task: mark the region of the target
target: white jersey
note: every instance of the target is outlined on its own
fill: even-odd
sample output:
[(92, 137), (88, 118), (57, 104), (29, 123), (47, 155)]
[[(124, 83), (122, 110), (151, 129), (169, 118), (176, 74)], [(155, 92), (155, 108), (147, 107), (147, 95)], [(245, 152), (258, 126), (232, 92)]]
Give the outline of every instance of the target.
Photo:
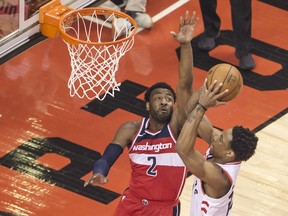
[[(233, 202), (232, 202), (235, 183), (240, 169), (241, 162), (234, 162), (230, 163), (222, 164), (218, 164), (223, 170), (223, 171), (231, 181), (231, 187), (227, 194), (220, 198), (216, 199), (217, 198), (212, 198), (205, 194), (202, 186), (202, 182), (199, 178), (195, 177), (192, 194), (192, 199), (190, 212), (190, 216), (229, 216), (230, 214)], [(206, 159), (213, 157), (209, 153), (210, 148), (206, 153)]]

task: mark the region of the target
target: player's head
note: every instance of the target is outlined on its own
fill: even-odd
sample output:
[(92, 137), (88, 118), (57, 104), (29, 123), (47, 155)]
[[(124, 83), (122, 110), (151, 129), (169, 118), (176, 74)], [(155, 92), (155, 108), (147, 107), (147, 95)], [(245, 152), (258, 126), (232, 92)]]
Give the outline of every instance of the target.
[(146, 110), (150, 112), (150, 117), (155, 119), (155, 120), (159, 122), (166, 123), (170, 121), (173, 110), (173, 107), (176, 99), (176, 95), (174, 91), (171, 87), (171, 86), (166, 83), (162, 82), (153, 85), (147, 90), (145, 94)]
[(176, 102), (176, 94), (172, 87), (168, 84), (164, 82), (159, 82), (157, 83), (156, 83), (146, 90), (144, 98), (145, 100), (145, 102), (149, 102), (151, 94), (152, 91), (157, 88), (161, 88), (170, 90), (174, 99), (174, 102)]
[(232, 130), (232, 135), (231, 148), (233, 151), (235, 155), (235, 161), (246, 161), (254, 155), (257, 146), (258, 138), (259, 137), (256, 137), (254, 133), (247, 128), (243, 128), (242, 126), (234, 126)]
[(258, 139), (253, 132), (248, 129), (241, 126), (236, 126), (226, 130), (222, 132), (218, 130), (214, 130), (213, 137), (210, 148), (210, 152), (213, 156), (216, 160), (216, 158), (224, 163), (235, 161), (245, 161), (249, 159), (255, 152), (256, 147)]

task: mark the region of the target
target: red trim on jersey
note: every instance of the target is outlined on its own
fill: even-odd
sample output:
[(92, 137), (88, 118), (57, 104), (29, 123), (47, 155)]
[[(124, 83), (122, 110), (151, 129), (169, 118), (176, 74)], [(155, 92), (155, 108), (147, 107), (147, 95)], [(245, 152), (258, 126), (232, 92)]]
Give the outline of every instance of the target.
[[(202, 203), (201, 206), (204, 205), (203, 207), (201, 207), (201, 211), (203, 211), (206, 214), (208, 210), (206, 209), (209, 208), (209, 203), (207, 201), (202, 201)], [(205, 207), (206, 206), (206, 207)]]
[(170, 124), (168, 124), (167, 127), (169, 131), (171, 137), (174, 141), (176, 145), (177, 143), (177, 139), (174, 134), (172, 130), (171, 129)]
[(135, 136), (130, 147), (128, 151), (130, 151), (133, 147), (138, 136), (142, 129), (144, 122), (145, 118), (142, 118), (141, 124), (138, 130), (138, 131)]
[(241, 164), (241, 161), (236, 161), (232, 162), (226, 163), (223, 165), (236, 165)]
[(145, 126), (144, 130), (146, 133), (151, 135), (154, 136), (160, 133), (161, 133), (162, 129), (156, 132), (153, 132), (148, 129), (150, 121), (150, 118), (148, 118), (146, 123)]
[(206, 214), (207, 213), (207, 209), (206, 209), (202, 207), (201, 210), (203, 212)]
[(148, 129), (150, 121), (150, 118), (148, 118), (144, 129), (146, 133), (147, 133), (154, 136), (155, 135), (161, 132), (161, 130), (157, 131), (158, 132), (153, 132)]
[(208, 207), (209, 207), (209, 203), (207, 201), (203, 201), (202, 204), (207, 206)]

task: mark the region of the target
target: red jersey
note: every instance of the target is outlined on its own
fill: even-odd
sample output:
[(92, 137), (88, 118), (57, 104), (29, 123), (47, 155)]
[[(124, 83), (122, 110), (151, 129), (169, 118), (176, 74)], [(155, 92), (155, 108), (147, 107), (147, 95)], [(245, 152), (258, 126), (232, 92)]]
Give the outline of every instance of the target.
[(149, 200), (169, 202), (178, 200), (183, 188), (186, 179), (187, 169), (179, 156), (174, 149), (177, 140), (174, 137), (168, 124), (161, 130), (157, 132), (152, 132), (147, 129), (149, 125), (150, 118), (143, 118), (140, 128), (129, 149), (129, 153), (132, 170), (131, 178), (129, 186), (129, 190), (134, 194), (140, 198), (143, 198)]

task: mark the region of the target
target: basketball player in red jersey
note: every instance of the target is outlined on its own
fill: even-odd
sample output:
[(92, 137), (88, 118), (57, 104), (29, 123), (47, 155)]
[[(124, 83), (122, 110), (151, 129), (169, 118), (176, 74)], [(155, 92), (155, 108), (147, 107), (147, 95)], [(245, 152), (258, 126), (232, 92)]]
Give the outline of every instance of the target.
[[(233, 195), (235, 184), (240, 168), (241, 161), (247, 161), (255, 152), (258, 139), (250, 130), (240, 126), (236, 126), (222, 132), (220, 130), (213, 128), (212, 124), (204, 114), (207, 109), (211, 107), (225, 104), (225, 102), (216, 101), (228, 91), (218, 93), (222, 83), (212, 90), (216, 82), (212, 83), (209, 89), (205, 89), (207, 79), (199, 96), (198, 91), (192, 96), (192, 101), (197, 101), (198, 104), (189, 115), (185, 123), (177, 141), (177, 145), (175, 145), (175, 149), (189, 170), (195, 177), (193, 186), (192, 199), (190, 214), (192, 216), (229, 216), (231, 212)], [(197, 132), (202, 139), (206, 140), (210, 147), (207, 151), (205, 157), (196, 150), (194, 148)]]
[[(198, 20), (195, 16), (195, 11), (191, 17), (187, 11), (184, 19), (180, 16), (180, 24), (178, 33), (172, 32), (171, 33), (175, 40), (179, 42), (181, 49), (181, 54), (179, 68), (179, 79), (176, 90), (176, 95), (172, 88), (167, 84), (162, 82), (155, 84), (148, 89), (145, 94), (146, 108), (149, 113), (149, 117), (135, 122), (127, 122), (120, 126), (113, 140), (107, 147), (104, 153), (100, 159), (96, 161), (93, 171), (93, 176), (86, 181), (84, 185), (90, 184), (94, 186), (107, 183), (107, 176), (110, 168), (121, 154), (124, 148), (128, 146), (132, 172), (129, 186), (122, 196), (119, 204), (115, 212), (116, 216), (173, 216), (180, 215), (180, 206), (179, 197), (186, 179), (187, 170), (179, 155), (175, 152), (174, 145), (182, 127), (187, 117), (185, 109), (193, 91), (193, 78), (192, 74), (193, 62), (192, 49), (190, 41), (193, 37), (194, 27)], [(174, 104), (177, 96), (177, 102), (174, 109)]]

